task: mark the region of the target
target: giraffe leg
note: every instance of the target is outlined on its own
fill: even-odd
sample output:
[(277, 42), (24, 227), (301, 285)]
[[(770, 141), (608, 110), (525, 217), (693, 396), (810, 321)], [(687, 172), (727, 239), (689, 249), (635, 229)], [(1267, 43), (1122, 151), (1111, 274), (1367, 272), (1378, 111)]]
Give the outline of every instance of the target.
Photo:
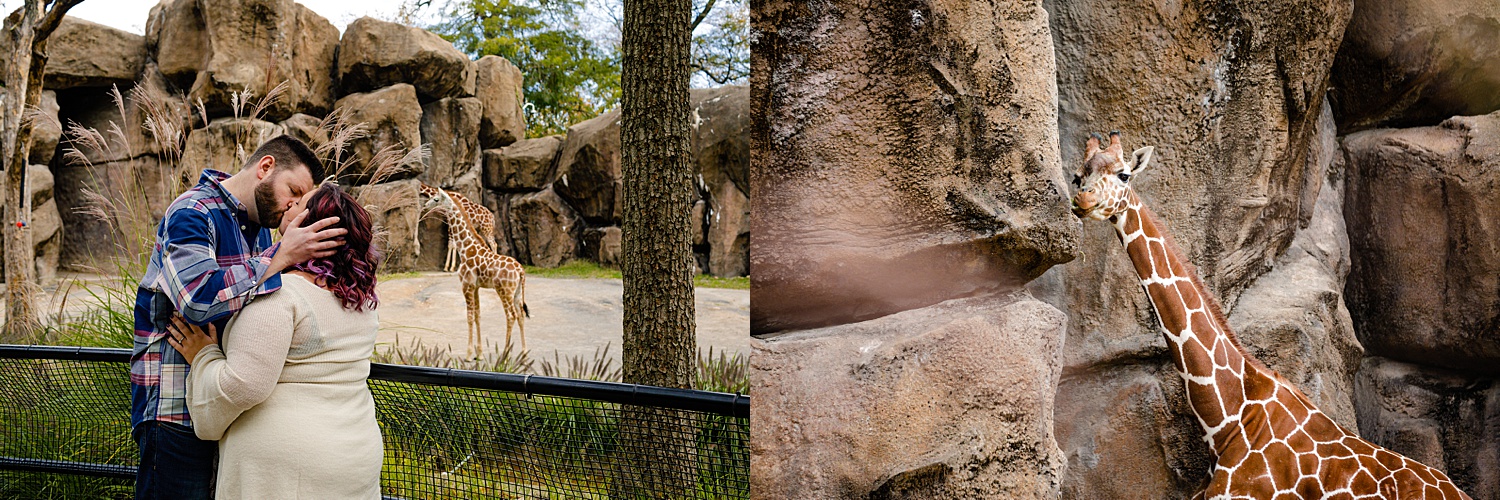
[(511, 344), (512, 332), (512, 323), (517, 318), (513, 312), (514, 306), (512, 295), (506, 284), (502, 283), (494, 288), (502, 303), (502, 310), (506, 316), (506, 339), (505, 344), (508, 348)]
[(463, 290), (466, 303), (466, 310), (468, 317), (469, 328), (468, 345), (466, 351), (467, 356), (471, 359), (477, 359), (483, 350), (476, 348), (480, 335), (478, 288), (476, 285), (471, 285), (466, 283)]
[(444, 272), (451, 272), (455, 270), (457, 264), (459, 252), (457, 238), (450, 233), (447, 249), (447, 255), (444, 266)]

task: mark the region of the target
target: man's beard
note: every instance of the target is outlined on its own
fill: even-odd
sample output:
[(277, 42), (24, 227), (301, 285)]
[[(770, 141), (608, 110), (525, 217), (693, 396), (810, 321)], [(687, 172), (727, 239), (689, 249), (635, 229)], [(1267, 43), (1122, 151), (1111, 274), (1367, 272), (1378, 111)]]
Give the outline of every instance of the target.
[(274, 172), (271, 176), (256, 185), (254, 193), (257, 215), (259, 219), (258, 224), (263, 227), (274, 228), (279, 227), (281, 219), (284, 214), (285, 210), (278, 207), (275, 198), (273, 183), (279, 172)]

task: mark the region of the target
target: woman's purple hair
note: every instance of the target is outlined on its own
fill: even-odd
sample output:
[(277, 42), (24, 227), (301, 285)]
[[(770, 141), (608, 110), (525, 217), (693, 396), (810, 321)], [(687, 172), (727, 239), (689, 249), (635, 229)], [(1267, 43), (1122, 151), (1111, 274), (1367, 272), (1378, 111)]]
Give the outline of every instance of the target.
[(335, 183), (324, 183), (308, 199), (306, 208), (309, 212), (302, 223), (303, 227), (328, 217), (340, 217), (339, 222), (328, 228), (345, 228), (348, 232), (341, 238), (345, 243), (332, 255), (322, 258), (316, 258), (294, 265), (293, 268), (314, 275), (319, 283), (334, 293), (345, 309), (356, 311), (375, 308), (379, 302), (375, 290), (377, 270), (380, 254), (373, 244), (373, 230), (369, 214), (356, 200)]

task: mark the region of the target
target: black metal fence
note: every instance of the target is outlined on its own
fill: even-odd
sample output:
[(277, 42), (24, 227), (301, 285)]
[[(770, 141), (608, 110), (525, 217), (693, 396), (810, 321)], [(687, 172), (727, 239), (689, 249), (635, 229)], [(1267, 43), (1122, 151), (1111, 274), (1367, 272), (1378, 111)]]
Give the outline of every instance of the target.
[[(748, 396), (573, 379), (380, 364), (373, 364), (369, 381), (385, 445), (382, 490), (386, 498), (615, 498), (645, 495), (681, 498), (749, 498)], [(129, 436), (128, 349), (0, 345), (0, 497), (131, 497), (137, 451)]]

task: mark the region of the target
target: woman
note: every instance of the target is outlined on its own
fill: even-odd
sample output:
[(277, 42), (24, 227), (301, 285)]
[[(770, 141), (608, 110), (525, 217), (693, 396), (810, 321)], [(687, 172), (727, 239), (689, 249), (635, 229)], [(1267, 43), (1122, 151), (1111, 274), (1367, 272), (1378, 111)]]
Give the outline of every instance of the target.
[[(168, 340), (189, 361), (187, 402), (195, 433), (200, 439), (219, 440), (220, 456), (216, 484), (216, 498), (313, 498), (378, 498), (383, 449), (372, 398), (366, 384), (377, 327), (375, 280), (378, 255), (371, 243), (372, 231), (369, 214), (336, 184), (326, 183), (299, 201), (308, 211), (302, 221), (316, 221), (336, 215), (347, 232), (343, 249), (330, 257), (308, 261), (283, 274), (282, 289), (252, 301), (228, 323), (222, 349), (211, 325), (209, 334), (177, 318)], [(302, 207), (294, 206), (286, 213), (297, 214)], [(283, 220), (283, 234), (291, 221)]]

